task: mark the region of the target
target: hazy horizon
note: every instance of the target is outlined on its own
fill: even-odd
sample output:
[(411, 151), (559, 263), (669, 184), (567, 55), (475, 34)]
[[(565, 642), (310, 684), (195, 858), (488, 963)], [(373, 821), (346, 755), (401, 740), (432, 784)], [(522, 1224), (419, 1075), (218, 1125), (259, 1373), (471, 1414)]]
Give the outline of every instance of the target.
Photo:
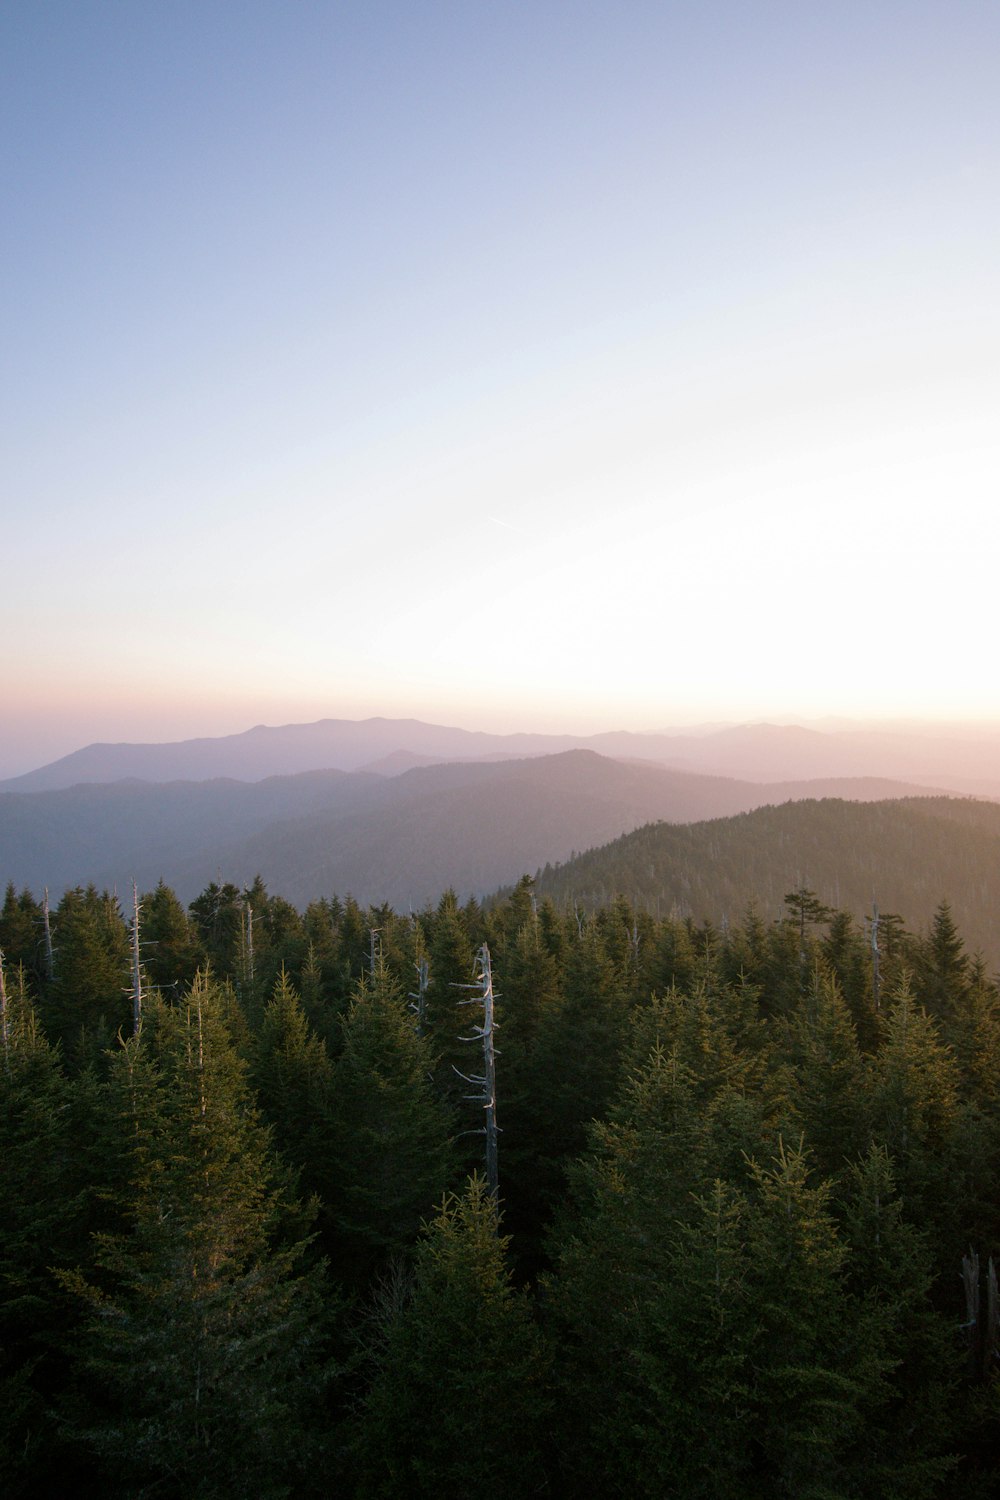
[(469, 719), (439, 721), (420, 714), (368, 714), (324, 713), (313, 719), (293, 719), (239, 724), (235, 729), (199, 729), (154, 737), (97, 735), (33, 759), (11, 757), (6, 746), (0, 746), (0, 781), (12, 779), (55, 762), (94, 744), (114, 745), (175, 744), (193, 740), (225, 738), (259, 728), (278, 729), (330, 720), (411, 720), (492, 735), (546, 734), (585, 737), (618, 732), (638, 735), (692, 735), (746, 726), (773, 725), (780, 727), (799, 727), (823, 733), (866, 731), (919, 736), (947, 736), (951, 734), (1000, 734), (1000, 720), (944, 720), (889, 718), (862, 719), (845, 716), (827, 716), (813, 719), (784, 715), (706, 721), (684, 720), (641, 725), (611, 722), (585, 726), (569, 723), (547, 728), (531, 722), (473, 722)]
[(994, 560), (1000, 553), (1000, 298), (1000, 120), (994, 104), (1000, 13), (977, 4), (707, 5), (468, 7), (452, 3), (216, 8), (47, 0), (0, 14), (0, 124), (11, 147), (0, 162), (6, 204), (3, 439), (6, 459), (0, 777), (18, 775), (95, 741), (159, 742), (325, 718), (409, 717), (476, 728), (577, 733), (765, 720), (997, 721)]

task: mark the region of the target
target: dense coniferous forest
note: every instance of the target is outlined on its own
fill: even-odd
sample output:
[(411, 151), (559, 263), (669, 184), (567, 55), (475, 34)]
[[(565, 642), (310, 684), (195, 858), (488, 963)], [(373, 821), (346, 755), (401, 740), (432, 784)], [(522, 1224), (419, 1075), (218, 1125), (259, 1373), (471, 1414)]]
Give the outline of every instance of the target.
[[(415, 915), (324, 897), (300, 912), (264, 887), (211, 883), (186, 909), (165, 884), (138, 896), (138, 918), (95, 887), (70, 889), (53, 908), (9, 886), (1, 911), (0, 1485), (7, 1496), (259, 1496), (640, 1495), (729, 1500), (994, 1495), (1000, 1470), (997, 1257), (1000, 1251), (1000, 991), (942, 901), (926, 924), (883, 913), (875, 930), (804, 886), (784, 893), (778, 917), (749, 908), (715, 925), (608, 892), (604, 903), (558, 905), (527, 879), (486, 907), (451, 894)], [(483, 1107), (467, 1077), (481, 1070), (473, 985), (485, 943), (496, 987), (500, 1203), (483, 1178)]]
[(913, 929), (927, 928), (945, 891), (969, 947), (984, 951), (992, 965), (1000, 965), (1000, 933), (997, 928), (995, 894), (1000, 865), (1000, 805), (970, 798), (922, 797), (870, 803), (826, 797), (784, 802), (730, 816), (681, 825), (673, 822), (651, 823), (561, 864), (549, 864), (538, 872), (538, 895), (592, 909), (606, 904), (619, 892), (653, 913), (735, 920), (752, 903), (769, 919), (780, 913), (789, 882), (810, 886), (827, 904), (852, 912), (858, 920), (871, 911), (874, 896), (885, 908), (905, 912)]

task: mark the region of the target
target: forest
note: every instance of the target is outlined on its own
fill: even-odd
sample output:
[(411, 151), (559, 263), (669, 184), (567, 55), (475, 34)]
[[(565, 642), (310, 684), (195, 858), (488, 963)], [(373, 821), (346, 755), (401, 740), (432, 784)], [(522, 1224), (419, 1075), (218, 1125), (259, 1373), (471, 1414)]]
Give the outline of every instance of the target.
[[(1000, 1304), (994, 1267), (1000, 1248), (1000, 991), (984, 957), (969, 949), (945, 899), (921, 925), (886, 911), (863, 922), (802, 886), (784, 893), (781, 913), (699, 921), (612, 894), (583, 906), (542, 893), (528, 876), (492, 902), (460, 902), (453, 892), (416, 914), (326, 896), (299, 910), (265, 888), (212, 882), (186, 909), (165, 883), (125, 901), (94, 887), (68, 889), (56, 905), (8, 885), (0, 916), (0, 1486), (5, 1497), (448, 1496), (644, 1496), (699, 1500), (810, 1500), (995, 1496), (1000, 1475)], [(486, 1177), (481, 984), (485, 956), (494, 981), (499, 1188)]]

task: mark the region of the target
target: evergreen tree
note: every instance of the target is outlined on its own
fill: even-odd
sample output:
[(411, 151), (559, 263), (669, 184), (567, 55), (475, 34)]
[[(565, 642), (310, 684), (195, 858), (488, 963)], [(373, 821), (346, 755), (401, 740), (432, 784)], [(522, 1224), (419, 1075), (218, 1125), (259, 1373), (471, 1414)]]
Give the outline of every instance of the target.
[(328, 1205), (333, 1197), (334, 1155), (331, 1120), (334, 1070), (323, 1041), (311, 1030), (298, 996), (282, 969), (251, 1048), (250, 1076), (263, 1117), (273, 1131), (273, 1143), (283, 1158), (299, 1171), (301, 1189), (308, 1194), (316, 1193)]
[(747, 1361), (754, 1478), (753, 1493), (796, 1500), (825, 1500), (838, 1493), (844, 1451), (858, 1424), (857, 1408), (862, 1397), (862, 1381), (845, 1353), (850, 1341), (852, 1311), (843, 1294), (846, 1248), (840, 1240), (828, 1204), (829, 1186), (810, 1184), (804, 1151), (782, 1145), (771, 1167), (755, 1166), (747, 1223), (746, 1297), (754, 1319), (754, 1339)]
[(8, 969), (12, 974), (19, 966), (23, 966), (37, 994), (45, 976), (45, 964), (42, 909), (28, 888), (18, 893), (11, 881), (6, 888), (3, 906), (0, 910), (0, 947)]
[(572, 1205), (559, 1216), (551, 1246), (556, 1270), (546, 1283), (546, 1299), (559, 1339), (559, 1449), (568, 1491), (631, 1495), (724, 1496), (736, 1493), (748, 1439), (741, 1426), (746, 1405), (744, 1360), (752, 1321), (743, 1305), (744, 1260), (742, 1195), (712, 1177), (712, 1144), (694, 1074), (680, 1059), (677, 1044), (668, 1052), (657, 1042), (646, 1060), (628, 1078), (606, 1122), (591, 1126), (589, 1150), (569, 1170)]
[(546, 1355), (524, 1294), (514, 1290), (505, 1261), (506, 1239), (497, 1232), (496, 1209), (482, 1178), (472, 1177), (462, 1195), (446, 1199), (418, 1248), (411, 1295), (383, 1329), (380, 1343), (373, 1351), (376, 1370), (357, 1422), (353, 1445), (358, 1471), (358, 1493), (364, 1497), (441, 1497), (477, 1493), (485, 1487), (508, 1500), (544, 1493), (544, 1459), (550, 1408)]
[(592, 923), (569, 948), (561, 997), (542, 1012), (533, 1049), (526, 1064), (515, 1138), (510, 1139), (505, 1125), (505, 1157), (514, 1156), (521, 1208), (536, 1226), (545, 1222), (562, 1190), (564, 1166), (584, 1148), (588, 1123), (603, 1116), (618, 1083), (621, 1056), (628, 1028), (628, 997)]
[(468, 1012), (461, 1007), (468, 995), (456, 986), (472, 983), (475, 971), (473, 948), (453, 890), (442, 896), (433, 918), (429, 943), (429, 964), (430, 978), (426, 999), (426, 1027), (437, 1061), (437, 1079), (442, 1092), (455, 1103), (468, 1090), (456, 1072), (468, 1072), (468, 1050), (458, 1039), (468, 1033)]
[(129, 935), (115, 898), (92, 887), (67, 890), (59, 904), (54, 917), (55, 977), (41, 1015), (49, 1038), (63, 1043), (68, 1060), (81, 1067), (112, 1043), (119, 1028), (131, 1026)]
[(796, 1074), (792, 1098), (808, 1145), (822, 1174), (835, 1175), (867, 1148), (870, 1129), (866, 1070), (858, 1049), (855, 1027), (836, 981), (816, 969), (813, 974), (810, 990), (790, 1024), (790, 1058)]
[(431, 1085), (433, 1057), (428, 1041), (418, 1036), (404, 997), (381, 961), (372, 976), (360, 980), (344, 1022), (341, 1051), (335, 1063), (329, 1109), (332, 1184), (328, 1205), (339, 1251), (338, 1263), (351, 1280), (363, 1280), (379, 1261), (412, 1245), (424, 1214), (447, 1185), (452, 1163), (451, 1118)]
[(222, 977), (233, 977), (237, 971), (241, 938), (244, 930), (241, 893), (234, 884), (211, 882), (188, 907), (201, 944), (215, 973)]
[(206, 963), (206, 953), (197, 931), (184, 908), (172, 890), (161, 880), (153, 891), (145, 893), (140, 899), (141, 915), (141, 950), (143, 966), (151, 984), (165, 994), (176, 998), (191, 985), (197, 972)]
[(916, 1002), (905, 978), (890, 999), (883, 1044), (872, 1065), (872, 1114), (874, 1139), (888, 1149), (893, 1161), (897, 1184), (909, 1222), (920, 1224), (933, 1234), (934, 1254), (957, 1256), (963, 1241), (960, 1225), (962, 1220), (961, 1183), (956, 1168), (957, 1125), (959, 1121), (958, 1076), (954, 1058), (940, 1040), (934, 1022)]
[(2, 978), (5, 1003), (3, 1050), (0, 1059), (0, 1478), (5, 1496), (40, 1494), (47, 1483), (60, 1489), (58, 1461), (63, 1455), (53, 1408), (67, 1379), (62, 1348), (72, 1309), (54, 1280), (49, 1267), (73, 1261), (84, 1249), (85, 1205), (73, 1147), (76, 1118), (72, 1088), (60, 1068), (58, 1057), (42, 1035), (24, 980), (23, 969)]
[(308, 1491), (325, 1376), (321, 1344), (324, 1319), (319, 1272), (304, 1270), (300, 1214), (286, 1196), (249, 1098), (242, 1068), (224, 1025), (222, 1000), (211, 982), (199, 977), (182, 1007), (155, 1007), (142, 1032), (121, 1046), (108, 1084), (110, 1103), (129, 1141), (130, 1175), (122, 1200), (128, 1231), (98, 1238), (95, 1275), (63, 1278), (89, 1308), (79, 1351), (89, 1408), (76, 1422), (80, 1440), (103, 1461), (111, 1482), (129, 1493), (221, 1497), (238, 1493), (274, 1497)]
[(937, 908), (927, 938), (919, 944), (915, 980), (920, 1002), (947, 1032), (948, 1025), (962, 1010), (969, 994), (970, 985), (969, 976), (970, 963), (947, 901), (942, 901)]
[(845, 1457), (845, 1470), (850, 1476), (850, 1493), (876, 1500), (889, 1493), (901, 1500), (929, 1500), (956, 1465), (950, 1449), (955, 1427), (959, 1351), (951, 1322), (932, 1306), (933, 1274), (926, 1236), (905, 1220), (886, 1148), (874, 1145), (852, 1169), (845, 1184), (842, 1238), (847, 1247), (845, 1295), (858, 1310), (853, 1341), (853, 1364), (863, 1383), (859, 1413), (864, 1422)]
[(823, 960), (837, 983), (853, 1020), (859, 1044), (864, 1052), (872, 1053), (878, 1045), (878, 1024), (874, 1005), (873, 978), (869, 944), (848, 912), (838, 911), (831, 917), (827, 933), (820, 944)]
[(650, 972), (651, 987), (659, 993), (672, 988), (684, 991), (694, 985), (697, 968), (697, 957), (689, 931), (683, 923), (668, 918), (661, 924)]
[(722, 975), (729, 983), (742, 982), (762, 988), (767, 976), (768, 944), (767, 926), (759, 914), (755, 905), (751, 903), (747, 908), (742, 922), (729, 933), (724, 944), (720, 962)]

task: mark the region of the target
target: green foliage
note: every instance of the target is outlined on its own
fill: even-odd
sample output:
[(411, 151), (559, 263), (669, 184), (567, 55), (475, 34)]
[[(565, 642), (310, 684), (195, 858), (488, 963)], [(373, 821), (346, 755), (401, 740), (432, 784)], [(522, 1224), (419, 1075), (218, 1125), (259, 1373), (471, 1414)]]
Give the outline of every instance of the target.
[(154, 891), (141, 895), (140, 904), (141, 959), (150, 984), (175, 998), (192, 983), (198, 970), (205, 965), (207, 956), (197, 929), (172, 890), (160, 881)]
[(232, 975), (236, 970), (244, 924), (241, 893), (236, 886), (228, 882), (221, 885), (214, 881), (190, 904), (189, 911), (201, 944), (214, 971), (224, 975)]
[(891, 1000), (885, 1023), (885, 1038), (872, 1064), (871, 1104), (875, 1139), (886, 1146), (893, 1160), (897, 1183), (910, 1221), (924, 1226), (934, 1237), (934, 1249), (941, 1254), (950, 1243), (956, 1255), (962, 1240), (957, 1239), (962, 1210), (956, 1155), (959, 1145), (959, 1074), (952, 1054), (941, 1042), (934, 1022), (915, 1000), (905, 976)]
[(0, 950), (9, 971), (13, 972), (19, 965), (30, 975), (37, 989), (45, 974), (45, 964), (42, 909), (29, 889), (17, 892), (11, 881), (6, 888), (3, 906), (0, 910)]
[(809, 991), (789, 1025), (789, 1055), (795, 1075), (792, 1101), (814, 1159), (823, 1175), (835, 1175), (866, 1149), (870, 1131), (867, 1072), (859, 1050), (853, 1021), (835, 980), (815, 969)]
[(72, 1135), (79, 1121), (74, 1110), (74, 1088), (64, 1076), (58, 1058), (41, 1033), (21, 972), (5, 975), (5, 1033), (0, 1063), (0, 1389), (0, 1477), (5, 1495), (32, 1494), (43, 1482), (60, 1441), (53, 1405), (66, 1375), (59, 1347), (72, 1316), (67, 1300), (59, 1294), (48, 1267), (71, 1260), (83, 1251), (86, 1219), (83, 1185), (78, 1175)]
[(411, 1295), (383, 1329), (375, 1352), (376, 1370), (356, 1425), (354, 1443), (361, 1497), (454, 1496), (479, 1492), (484, 1487), (511, 1500), (541, 1493), (546, 1430), (550, 1413), (547, 1357), (525, 1296), (513, 1289), (505, 1262), (506, 1240), (498, 1234), (495, 1208), (482, 1178), (472, 1177), (461, 1195), (445, 1199), (417, 1251)]
[[(1000, 1249), (1000, 999), (982, 961), (971, 959), (946, 906), (918, 940), (894, 916), (880, 918), (881, 1008), (875, 1009), (870, 941), (851, 916), (798, 889), (792, 914), (717, 928), (620, 899), (597, 913), (535, 900), (528, 879), (488, 913), (453, 896), (413, 918), (324, 897), (301, 918), (263, 888), (210, 887), (187, 915), (164, 885), (143, 897), (143, 959), (154, 983), (139, 1039), (113, 1040), (114, 1005), (128, 1012), (126, 930), (114, 901), (93, 891), (68, 892), (55, 918), (56, 983), (41, 978), (36, 1016), (25, 969), (8, 962), (0, 1103), (0, 1473), (5, 1495), (466, 1494), (487, 1474), (496, 1492), (674, 1497), (678, 1500), (923, 1500), (996, 1488), (995, 1392), (988, 1358), (967, 1386), (958, 1265), (971, 1244), (985, 1262)], [(456, 1135), (481, 1123), (449, 1068), (476, 1069), (461, 984), (472, 980), (472, 943), (485, 932), (493, 949), (497, 998), (501, 1195), (510, 1245), (478, 1178), (421, 1231), (422, 1218), (454, 1179)], [(0, 929), (22, 954), (42, 940), (36, 905), (8, 889)], [(341, 1298), (316, 1260), (321, 1242), (354, 1297), (352, 1355), (341, 1380), (331, 1381), (331, 1347), (346, 1355)], [(435, 983), (424, 1037), (408, 1002), (416, 959), (429, 952)], [(190, 969), (207, 946), (223, 964), (218, 980)], [(70, 1068), (45, 1028), (66, 1039)]]
[[(539, 902), (548, 897), (564, 908), (597, 909), (621, 892), (638, 909), (697, 921), (745, 911), (751, 902), (767, 922), (782, 915), (784, 894), (804, 876), (820, 903), (849, 912), (857, 922), (871, 912), (873, 888), (885, 912), (905, 912), (913, 927), (932, 922), (944, 891), (951, 893), (954, 913), (968, 944), (1000, 962), (996, 922), (995, 876), (1000, 825), (1000, 808), (985, 802), (941, 797), (921, 797), (889, 802), (859, 803), (830, 798), (797, 801), (694, 824), (653, 823), (541, 873), (535, 885)], [(887, 950), (888, 978), (896, 958)]]
[(111, 1044), (119, 1028), (131, 1024), (129, 935), (115, 898), (90, 886), (66, 891), (52, 919), (56, 970), (42, 1013), (48, 1036), (63, 1043), (67, 1056), (80, 1067), (95, 1057), (100, 1049)]
[(829, 1205), (829, 1185), (810, 1183), (804, 1151), (782, 1144), (771, 1166), (755, 1165), (747, 1229), (747, 1289), (754, 1325), (749, 1371), (754, 1471), (760, 1492), (795, 1500), (825, 1500), (837, 1493), (841, 1451), (857, 1426), (856, 1408), (862, 1396), (857, 1371), (844, 1356), (854, 1310), (845, 1297), (844, 1276), (847, 1247), (840, 1241)]
[(342, 1027), (342, 1044), (328, 1097), (331, 1185), (328, 1206), (342, 1271), (353, 1281), (367, 1279), (376, 1264), (411, 1245), (424, 1215), (448, 1183), (452, 1166), (452, 1116), (431, 1086), (433, 1058), (429, 1042), (418, 1036), (405, 999), (381, 961), (372, 976), (359, 981)]
[(302, 1190), (328, 1200), (332, 1195), (333, 1147), (331, 1120), (334, 1069), (323, 1041), (311, 1030), (299, 998), (286, 974), (282, 969), (251, 1047), (250, 1077), (264, 1119), (272, 1128), (274, 1145), (285, 1160), (299, 1171)]
[(461, 1008), (470, 995), (458, 987), (473, 982), (475, 970), (474, 951), (463, 915), (459, 910), (454, 892), (448, 891), (442, 897), (430, 923), (430, 934), (428, 939), (430, 976), (426, 999), (426, 1024), (437, 1061), (437, 1080), (442, 1091), (456, 1101), (467, 1088), (455, 1075), (455, 1069), (467, 1072), (469, 1061), (466, 1048), (458, 1039), (468, 1033), (468, 1010)]
[(317, 1270), (303, 1270), (303, 1243), (248, 1095), (242, 1069), (225, 1027), (222, 1000), (211, 982), (199, 977), (186, 1001), (177, 1010), (158, 1006), (140, 1038), (124, 1043), (113, 1063), (108, 1089), (110, 1110), (130, 1140), (127, 1181), (118, 1187), (127, 1229), (98, 1237), (95, 1275), (66, 1274), (63, 1279), (89, 1309), (80, 1338), (80, 1364), (87, 1383), (75, 1425), (79, 1438), (130, 1493), (217, 1497), (241, 1493), (278, 1497), (298, 1491), (314, 1455), (319, 1400), (326, 1380), (322, 1355), (323, 1289)]

